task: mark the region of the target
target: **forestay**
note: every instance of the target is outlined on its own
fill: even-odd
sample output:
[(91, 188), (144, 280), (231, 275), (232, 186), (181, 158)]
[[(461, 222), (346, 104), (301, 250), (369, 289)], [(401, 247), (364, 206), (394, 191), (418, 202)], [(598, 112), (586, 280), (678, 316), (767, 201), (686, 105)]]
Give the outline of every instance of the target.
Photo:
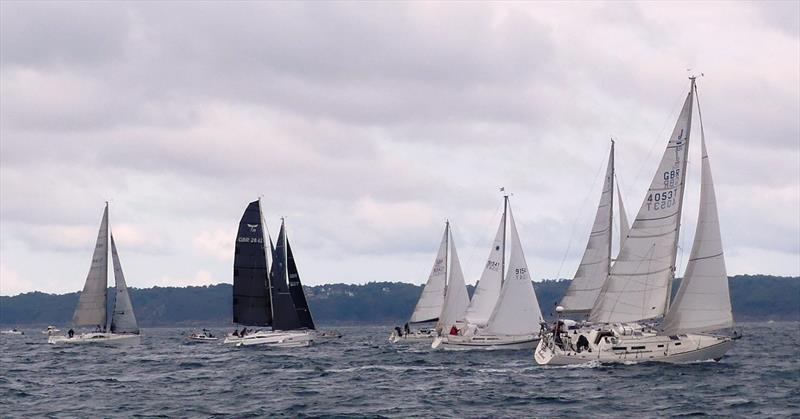
[(463, 273), (457, 253), (455, 244), (451, 233), (449, 238), (450, 242), (450, 263), (449, 278), (446, 290), (444, 305), (439, 320), (439, 325), (445, 329), (455, 324), (458, 320), (462, 319), (470, 301), (464, 279)]
[(686, 271), (677, 295), (664, 320), (664, 333), (671, 334), (709, 331), (732, 327), (733, 321), (729, 292), (728, 281), (723, 253), (716, 199), (712, 175), (703, 132), (702, 115), (700, 116), (702, 157), (700, 206), (695, 236)]
[(472, 324), (482, 326), (486, 325), (498, 300), (502, 284), (502, 270), (504, 254), (504, 241), (505, 213), (502, 217), (483, 272), (477, 284), (472, 298), (465, 314), (465, 322)]
[(663, 315), (668, 304), (669, 290), (674, 274), (677, 243), (683, 197), (686, 162), (691, 124), (693, 100), (693, 91), (690, 90), (663, 156), (638, 214), (596, 302), (590, 314), (590, 321), (607, 323), (643, 320)]
[(127, 333), (138, 334), (139, 330), (138, 326), (122, 269), (114, 239), (113, 234), (111, 234), (111, 247), (115, 281), (115, 299), (110, 330), (113, 333)]
[(628, 235), (630, 230), (630, 225), (628, 221), (627, 215), (622, 198), (619, 183), (615, 181), (617, 189), (617, 198), (618, 207), (617, 211), (619, 215), (619, 240), (618, 245), (620, 249), (623, 247), (624, 242)]
[(106, 305), (107, 293), (108, 249), (108, 202), (106, 204), (98, 234), (90, 269), (86, 279), (84, 287), (80, 295), (78, 304), (74, 313), (73, 322), (76, 326), (98, 326), (105, 329), (107, 322), (107, 309)]
[(604, 184), (596, 214), (583, 257), (571, 283), (560, 303), (566, 314), (588, 314), (597, 298), (610, 270), (613, 208), (614, 178), (614, 147), (613, 142), (610, 150)]
[(445, 230), (435, 261), (430, 273), (428, 280), (425, 285), (409, 321), (411, 323), (429, 322), (438, 320), (443, 308), (446, 284), (447, 243), (449, 224)]
[(532, 334), (538, 331), (543, 320), (538, 301), (532, 285), (531, 278), (512, 213), (509, 206), (508, 211), (510, 230), (511, 251), (507, 274), (497, 303), (494, 308), (487, 326), (487, 332), (491, 334), (504, 335), (519, 335)]

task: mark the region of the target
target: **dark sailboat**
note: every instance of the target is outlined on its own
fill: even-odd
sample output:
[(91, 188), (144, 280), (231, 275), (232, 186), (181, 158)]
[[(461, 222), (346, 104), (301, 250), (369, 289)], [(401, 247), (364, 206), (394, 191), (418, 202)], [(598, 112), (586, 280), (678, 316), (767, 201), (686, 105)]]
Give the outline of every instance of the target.
[[(287, 237), (285, 226), (283, 222), (274, 248), (268, 234), (264, 234), (263, 221), (260, 200), (250, 203), (244, 213), (239, 225), (234, 262), (234, 280), (233, 313), (234, 322), (245, 326), (262, 327), (271, 326), (271, 331), (260, 330), (243, 334), (229, 335), (224, 342), (245, 346), (254, 345), (282, 346), (286, 347), (307, 346), (317, 338), (324, 339), (330, 335), (316, 333), (314, 325)], [(267, 257), (268, 253), (273, 257), (271, 267)]]
[(249, 204), (244, 213), (239, 224), (239, 229), (236, 241), (233, 274), (233, 322), (245, 326), (270, 326), (272, 322), (272, 309), (268, 286), (268, 271), (262, 220), (260, 201), (254, 201)]

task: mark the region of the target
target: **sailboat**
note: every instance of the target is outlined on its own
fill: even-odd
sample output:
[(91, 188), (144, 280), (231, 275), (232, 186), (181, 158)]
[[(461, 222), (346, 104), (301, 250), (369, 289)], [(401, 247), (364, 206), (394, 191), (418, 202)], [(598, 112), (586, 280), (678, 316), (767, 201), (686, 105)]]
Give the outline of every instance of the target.
[[(591, 310), (589, 320), (595, 325), (590, 329), (569, 332), (558, 329), (545, 333), (533, 354), (537, 363), (558, 365), (582, 363), (590, 361), (611, 362), (654, 361), (681, 363), (722, 358), (732, 346), (737, 333), (718, 333), (725, 329), (733, 329), (733, 320), (714, 188), (700, 109), (695, 77), (690, 77), (691, 85), (680, 115), (644, 201), (615, 262)], [(693, 107), (697, 99), (701, 133), (702, 164), (699, 214), (690, 258), (675, 300), (670, 300), (675, 271)]]
[[(269, 238), (264, 236), (263, 219), (260, 199), (249, 203), (240, 221), (235, 250), (233, 277), (233, 319), (235, 323), (245, 326), (242, 333), (237, 333), (227, 336), (223, 342), (240, 346), (262, 345), (278, 347), (296, 347), (309, 346), (318, 336), (302, 287), (283, 219), (275, 247)], [(271, 330), (259, 330), (244, 332), (247, 326), (254, 327), (271, 327)], [(268, 263), (268, 253), (272, 256), (272, 265)]]
[[(532, 349), (539, 339), (540, 326), (543, 320), (538, 301), (531, 280), (529, 271), (507, 195), (505, 195), (503, 216), (485, 268), (472, 299), (461, 321), (435, 338), (431, 346), (434, 349), (440, 348), (448, 350), (489, 349)], [(506, 267), (505, 257), (507, 245), (507, 236), (509, 236), (511, 248), (508, 267)]]
[[(138, 343), (140, 339), (140, 333), (127, 287), (113, 236), (110, 231), (108, 218), (108, 203), (106, 202), (90, 269), (86, 281), (73, 317), (74, 327), (87, 326), (94, 327), (94, 331), (76, 334), (71, 328), (67, 336), (50, 334), (47, 341), (51, 344), (116, 343)], [(109, 236), (110, 240), (115, 282), (115, 290), (111, 323), (107, 327), (107, 287)]]
[(393, 343), (408, 342), (431, 342), (436, 335), (436, 331), (452, 325), (463, 316), (470, 301), (452, 234), (449, 221), (447, 221), (439, 249), (431, 272), (413, 312), (407, 324), (436, 323), (435, 327), (430, 327), (413, 330), (407, 327), (403, 329), (397, 326), (388, 339)]
[[(603, 188), (593, 224), (582, 259), (569, 287), (556, 308), (561, 316), (571, 316), (585, 319), (589, 314), (607, 278), (612, 266), (612, 248), (614, 208), (615, 170), (615, 145), (612, 139)], [(619, 218), (619, 241), (620, 247), (630, 229), (619, 189), (617, 186), (617, 201), (619, 206), (617, 210)]]

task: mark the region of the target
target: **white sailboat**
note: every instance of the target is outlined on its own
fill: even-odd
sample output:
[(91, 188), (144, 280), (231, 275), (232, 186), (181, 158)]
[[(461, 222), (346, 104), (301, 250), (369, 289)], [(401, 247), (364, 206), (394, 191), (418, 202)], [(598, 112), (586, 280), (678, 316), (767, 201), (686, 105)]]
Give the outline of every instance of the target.
[(688, 265), (675, 300), (670, 305), (670, 292), (674, 277), (693, 105), (697, 91), (693, 76), (689, 93), (646, 197), (607, 280), (591, 310), (590, 319), (595, 327), (572, 331), (556, 330), (545, 334), (533, 354), (537, 363), (557, 365), (582, 363), (590, 361), (611, 362), (647, 361), (688, 362), (721, 358), (732, 346), (735, 335), (714, 332), (733, 327), (733, 321), (713, 182), (698, 102), (702, 147), (701, 197), (697, 227)]
[[(73, 317), (73, 325), (78, 326), (87, 326), (94, 327), (94, 331), (82, 333), (75, 333), (71, 328), (67, 336), (50, 334), (48, 338), (49, 344), (118, 343), (138, 343), (140, 339), (140, 333), (127, 287), (113, 236), (110, 232), (108, 218), (108, 203), (106, 203), (97, 240), (90, 270)], [(111, 322), (107, 329), (107, 283), (109, 236), (111, 245), (115, 283), (115, 296)]]
[[(481, 349), (532, 349), (539, 339), (540, 325), (543, 320), (512, 212), (506, 195), (504, 199), (504, 210), (500, 227), (481, 278), (476, 288), (476, 292), (461, 322), (438, 336), (431, 345), (433, 349), (458, 350)], [(510, 237), (511, 251), (507, 268), (505, 261), (507, 236)], [(489, 299), (497, 293), (494, 302)], [(502, 283), (498, 280), (506, 276)]]
[[(411, 316), (405, 328), (396, 327), (389, 337), (390, 342), (394, 343), (409, 342), (431, 342), (436, 335), (437, 331), (453, 325), (463, 316), (470, 301), (464, 280), (449, 222), (447, 221), (439, 249), (433, 266), (427, 282)], [(436, 322), (435, 327), (420, 328), (413, 330), (407, 325)]]
[[(612, 263), (612, 246), (614, 210), (614, 189), (616, 184), (615, 163), (615, 147), (612, 139), (603, 188), (593, 224), (582, 259), (569, 287), (559, 303), (557, 309), (562, 315), (585, 319), (589, 314), (610, 272)], [(617, 188), (617, 200), (619, 207), (617, 211), (619, 218), (619, 247), (630, 229), (619, 189)]]

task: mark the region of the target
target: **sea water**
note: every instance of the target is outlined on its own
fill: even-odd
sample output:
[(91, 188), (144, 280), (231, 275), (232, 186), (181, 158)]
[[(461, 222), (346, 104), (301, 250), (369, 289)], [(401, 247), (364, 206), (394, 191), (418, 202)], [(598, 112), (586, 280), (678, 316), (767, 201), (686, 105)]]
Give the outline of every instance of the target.
[[(740, 325), (745, 335), (721, 362), (704, 362), (681, 365), (647, 363), (628, 365), (602, 365), (595, 363), (566, 367), (536, 366), (531, 350), (449, 352), (431, 351), (427, 345), (392, 345), (387, 341), (391, 326), (339, 327), (344, 336), (334, 342), (307, 348), (279, 349), (252, 347), (237, 348), (219, 343), (187, 343), (184, 329), (144, 328), (141, 345), (125, 347), (48, 345), (39, 330), (25, 330), (25, 336), (0, 335), (0, 417), (62, 416), (69, 417), (157, 416), (168, 417), (243, 416), (296, 416), (479, 417), (585, 416), (640, 417), (699, 415), (781, 417), (800, 415), (800, 323), (753, 323)], [(221, 336), (227, 331), (215, 330)]]

